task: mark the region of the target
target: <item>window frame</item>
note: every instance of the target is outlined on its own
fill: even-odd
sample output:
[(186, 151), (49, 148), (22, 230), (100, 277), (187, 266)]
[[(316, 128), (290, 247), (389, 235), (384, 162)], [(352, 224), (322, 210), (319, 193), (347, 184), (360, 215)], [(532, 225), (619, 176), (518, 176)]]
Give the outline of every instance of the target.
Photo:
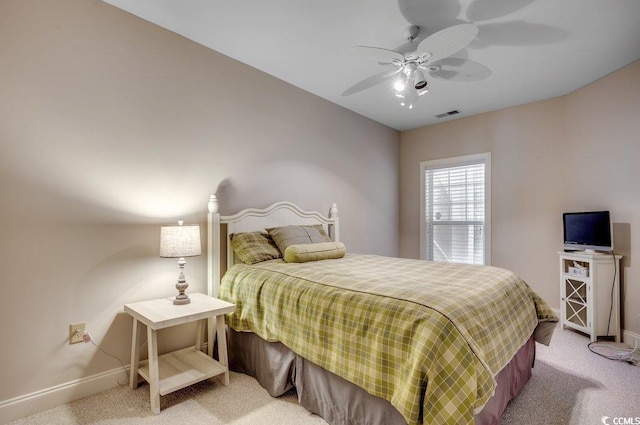
[(424, 261), (426, 253), (426, 227), (425, 204), (425, 174), (427, 170), (456, 167), (481, 163), (485, 164), (484, 177), (484, 212), (484, 265), (491, 265), (491, 152), (483, 153), (423, 161), (420, 162), (420, 256)]

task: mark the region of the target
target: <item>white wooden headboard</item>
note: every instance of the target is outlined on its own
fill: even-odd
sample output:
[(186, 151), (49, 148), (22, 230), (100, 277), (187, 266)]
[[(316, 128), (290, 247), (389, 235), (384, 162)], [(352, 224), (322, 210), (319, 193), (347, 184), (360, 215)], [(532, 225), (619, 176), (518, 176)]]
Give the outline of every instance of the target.
[(333, 241), (339, 242), (339, 225), (338, 210), (335, 202), (332, 206), (328, 217), (318, 212), (306, 212), (293, 203), (285, 201), (275, 203), (263, 209), (249, 208), (229, 216), (220, 216), (219, 211), (219, 204), (215, 194), (210, 196), (208, 207), (208, 227), (207, 231), (208, 249), (208, 294), (217, 298), (221, 276), (222, 254), (220, 230), (222, 224), (226, 224), (226, 247), (227, 269), (235, 263), (235, 258), (229, 237), (232, 233), (262, 231), (267, 228), (291, 225), (322, 225), (328, 233)]

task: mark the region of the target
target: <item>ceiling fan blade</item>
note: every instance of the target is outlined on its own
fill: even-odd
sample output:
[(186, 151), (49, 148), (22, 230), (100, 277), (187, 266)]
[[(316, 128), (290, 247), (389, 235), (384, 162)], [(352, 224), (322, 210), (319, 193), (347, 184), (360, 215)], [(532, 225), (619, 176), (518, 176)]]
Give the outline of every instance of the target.
[(366, 55), (372, 58), (377, 61), (387, 62), (391, 62), (393, 60), (404, 60), (404, 56), (402, 53), (392, 50), (378, 47), (366, 46), (355, 46), (353, 50)]
[(485, 66), (481, 64), (471, 60), (459, 58), (448, 57), (427, 65), (427, 69), (430, 75), (436, 78), (451, 81), (479, 81), (488, 78), (491, 74), (491, 70)]
[(428, 37), (419, 44), (417, 50), (417, 54), (421, 55), (426, 53), (430, 54), (428, 64), (450, 56), (456, 53), (467, 46), (478, 34), (478, 29), (475, 25), (467, 23), (453, 26), (437, 32)]
[(423, 28), (429, 28), (433, 30), (445, 28), (450, 25), (459, 16), (462, 9), (460, 2), (448, 0), (431, 0), (427, 1), (421, 0), (398, 0), (398, 5), (401, 13), (406, 20), (411, 24), (417, 25)]
[(511, 0), (507, 2), (500, 0), (472, 0), (472, 1), (467, 8), (466, 13), (467, 19), (473, 21), (485, 21), (500, 18), (511, 14), (530, 5), (530, 4), (535, 2), (535, 0)]
[(388, 71), (373, 75), (357, 83), (346, 90), (340, 95), (344, 96), (348, 96), (369, 88), (370, 88), (387, 80), (401, 71), (401, 69), (399, 68), (391, 71)]

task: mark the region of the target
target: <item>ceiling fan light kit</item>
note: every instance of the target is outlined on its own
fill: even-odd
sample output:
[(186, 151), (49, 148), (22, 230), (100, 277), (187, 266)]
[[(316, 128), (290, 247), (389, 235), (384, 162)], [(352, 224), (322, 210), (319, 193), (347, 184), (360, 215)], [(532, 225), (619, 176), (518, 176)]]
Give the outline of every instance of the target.
[(428, 85), (427, 84), (424, 74), (422, 70), (418, 69), (414, 74), (414, 89), (419, 90), (424, 88)]
[[(358, 46), (357, 48), (376, 58), (381, 66), (395, 66), (395, 70), (374, 75), (352, 86), (343, 92), (341, 96), (348, 96), (382, 83), (390, 79), (396, 92), (395, 96), (401, 100), (401, 106), (407, 106), (411, 110), (418, 98), (428, 92), (428, 83), (425, 73), (434, 78), (452, 81), (476, 81), (486, 78), (491, 74), (490, 70), (482, 65), (472, 61), (460, 58), (452, 58), (451, 56), (466, 47), (477, 35), (479, 30), (475, 25), (467, 23), (446, 28), (429, 36), (419, 43), (415, 51), (406, 54), (393, 50), (368, 46)], [(420, 28), (416, 25), (412, 25), (405, 28), (403, 35), (411, 42), (419, 36)]]

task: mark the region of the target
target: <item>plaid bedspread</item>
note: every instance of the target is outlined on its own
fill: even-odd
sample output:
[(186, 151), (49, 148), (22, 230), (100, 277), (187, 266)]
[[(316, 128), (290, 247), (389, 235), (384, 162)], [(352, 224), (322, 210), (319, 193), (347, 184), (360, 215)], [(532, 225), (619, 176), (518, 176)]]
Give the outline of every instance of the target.
[(267, 341), (280, 341), (298, 354), (376, 395), (389, 401), (405, 418), (408, 424), (472, 424), (474, 415), (493, 394), (495, 387), (494, 375), (503, 368), (530, 336), (540, 320), (558, 321), (549, 307), (514, 273), (501, 268), (442, 263), (366, 255), (347, 254), (344, 258), (297, 264), (274, 260), (250, 266), (237, 264), (226, 272), (218, 296), (237, 305), (237, 310), (226, 318), (230, 327), (238, 331), (252, 331)]

